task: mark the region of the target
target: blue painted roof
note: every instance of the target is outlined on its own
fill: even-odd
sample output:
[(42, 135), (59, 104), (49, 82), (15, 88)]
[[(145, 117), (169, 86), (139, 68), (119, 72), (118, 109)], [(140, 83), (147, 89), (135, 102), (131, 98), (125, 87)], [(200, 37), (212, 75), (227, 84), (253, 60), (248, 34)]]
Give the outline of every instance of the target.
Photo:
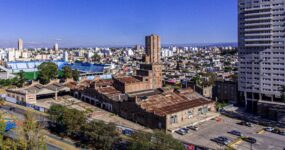
[(105, 67), (109, 66), (104, 64), (99, 64), (83, 63), (72, 63), (74, 64), (69, 64), (69, 65), (73, 70), (77, 70), (81, 72), (86, 72), (99, 73), (103, 72)]
[(35, 70), (38, 66), (44, 62), (51, 62), (55, 63), (58, 67), (59, 69), (63, 69), (61, 68), (63, 67), (68, 64), (68, 63), (62, 60), (59, 60), (55, 61), (25, 61), (27, 62), (23, 61), (7, 62), (7, 67), (8, 69), (17, 70), (22, 70), (26, 71), (31, 70)]

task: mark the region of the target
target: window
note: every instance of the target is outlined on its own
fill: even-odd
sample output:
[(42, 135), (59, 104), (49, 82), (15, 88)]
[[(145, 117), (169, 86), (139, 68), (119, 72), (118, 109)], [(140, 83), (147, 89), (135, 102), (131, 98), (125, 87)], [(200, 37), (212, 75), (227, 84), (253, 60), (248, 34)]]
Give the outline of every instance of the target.
[(199, 108), (198, 110), (198, 114), (202, 114), (202, 108)]
[(188, 111), (188, 118), (192, 118), (193, 116), (193, 112), (192, 111)]
[(173, 115), (172, 117), (171, 115), (170, 122), (172, 124), (177, 123), (177, 115)]

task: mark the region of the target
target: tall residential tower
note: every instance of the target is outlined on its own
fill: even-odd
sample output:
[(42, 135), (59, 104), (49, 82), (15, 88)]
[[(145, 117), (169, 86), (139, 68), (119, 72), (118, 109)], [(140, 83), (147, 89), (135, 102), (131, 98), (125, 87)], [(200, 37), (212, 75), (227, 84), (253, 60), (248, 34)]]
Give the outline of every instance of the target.
[(245, 104), (248, 110), (255, 113), (278, 120), (282, 115), (285, 116), (285, 104), (281, 97), (281, 89), (283, 85), (285, 85), (285, 30), (285, 0), (239, 0), (239, 6), (238, 27), (239, 25), (238, 34), (239, 60), (239, 91), (241, 92), (241, 96), (245, 100)]
[(23, 40), (22, 39), (18, 39), (18, 50), (23, 50)]

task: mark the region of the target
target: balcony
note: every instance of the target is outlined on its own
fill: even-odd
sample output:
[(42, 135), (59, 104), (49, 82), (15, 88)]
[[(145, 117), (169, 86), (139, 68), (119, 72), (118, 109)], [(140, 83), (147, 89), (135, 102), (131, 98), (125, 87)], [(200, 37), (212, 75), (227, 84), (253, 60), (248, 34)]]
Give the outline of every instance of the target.
[(272, 19), (271, 15), (270, 17), (266, 17), (252, 18), (247, 18), (243, 19), (246, 21), (256, 21), (267, 20), (271, 20)]
[(273, 29), (271, 27), (267, 27), (265, 28), (252, 28), (244, 29), (244, 31), (269, 31)]
[(272, 22), (267, 22), (253, 23), (247, 22), (243, 25), (246, 27), (254, 26), (267, 25), (272, 25)]
[(247, 37), (248, 36), (270, 36), (273, 34), (270, 32), (268, 33), (246, 33), (243, 35)]
[(266, 44), (268, 43), (264, 44), (245, 44), (245, 47), (269, 47), (273, 45), (270, 43)]
[(244, 41), (249, 42), (262, 41), (267, 41), (271, 42), (273, 40), (270, 38), (245, 38)]
[(267, 15), (272, 13), (272, 11), (269, 11), (265, 12), (257, 12), (246, 14), (244, 15), (247, 16), (256, 16), (263, 15)]

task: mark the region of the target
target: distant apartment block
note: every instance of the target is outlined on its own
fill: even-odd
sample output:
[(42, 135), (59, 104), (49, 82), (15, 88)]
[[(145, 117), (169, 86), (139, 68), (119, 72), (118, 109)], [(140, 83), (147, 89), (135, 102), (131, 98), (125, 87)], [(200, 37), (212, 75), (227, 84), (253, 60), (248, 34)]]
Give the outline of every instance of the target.
[(24, 43), (22, 39), (18, 39), (18, 50), (23, 50), (23, 45)]

